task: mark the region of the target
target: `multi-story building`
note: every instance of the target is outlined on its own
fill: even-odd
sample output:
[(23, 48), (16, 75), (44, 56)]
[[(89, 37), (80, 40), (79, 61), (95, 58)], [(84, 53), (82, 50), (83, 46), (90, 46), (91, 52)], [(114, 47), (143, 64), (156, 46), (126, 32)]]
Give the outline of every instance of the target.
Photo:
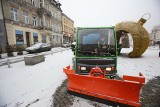
[(62, 14), (62, 26), (63, 38), (63, 42), (73, 42), (74, 40), (74, 21), (68, 17), (68, 16), (63, 13)]
[(160, 25), (158, 25), (153, 28), (151, 33), (150, 34), (150, 45), (152, 45), (159, 44), (160, 46)]
[(2, 9), (1, 0), (0, 1), (0, 51), (2, 49), (3, 51), (6, 45), (6, 34), (4, 25), (3, 14)]
[(38, 42), (49, 43), (53, 44), (51, 45), (53, 46), (60, 45), (62, 40), (62, 20), (61, 22), (62, 16), (62, 11), (60, 7), (61, 5), (60, 3), (55, 1), (56, 0), (3, 0), (4, 16), (6, 27), (8, 39), (9, 44), (12, 45), (22, 44), (26, 47), (28, 47)]

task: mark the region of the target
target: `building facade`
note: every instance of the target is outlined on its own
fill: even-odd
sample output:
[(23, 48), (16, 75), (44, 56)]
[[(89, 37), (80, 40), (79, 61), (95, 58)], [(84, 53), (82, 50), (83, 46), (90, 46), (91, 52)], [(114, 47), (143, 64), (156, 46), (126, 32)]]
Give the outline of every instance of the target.
[(6, 27), (8, 39), (9, 44), (14, 46), (15, 45), (23, 44), (25, 46), (23, 47), (28, 47), (38, 42), (46, 43), (50, 43), (53, 46), (57, 46), (61, 44), (62, 38), (62, 11), (60, 7), (61, 5), (60, 3), (55, 1), (56, 0), (3, 0), (3, 7), (5, 11), (4, 14), (4, 16)]
[(75, 38), (74, 33), (74, 21), (68, 17), (68, 16), (63, 13), (62, 14), (62, 25), (63, 39), (63, 43), (68, 42), (72, 43), (74, 40), (74, 36)]
[(152, 30), (152, 31), (149, 36), (150, 36), (150, 45), (152, 45), (159, 44), (160, 46), (160, 25), (155, 26)]
[(2, 7), (1, 0), (0, 1), (0, 50), (4, 50), (4, 49), (6, 45), (6, 34), (4, 24), (3, 16)]

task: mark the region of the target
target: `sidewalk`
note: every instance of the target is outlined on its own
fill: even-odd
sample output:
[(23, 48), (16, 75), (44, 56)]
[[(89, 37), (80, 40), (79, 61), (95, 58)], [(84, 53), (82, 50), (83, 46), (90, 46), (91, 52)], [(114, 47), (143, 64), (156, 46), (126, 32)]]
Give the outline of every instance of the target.
[[(12, 57), (8, 57), (7, 54), (8, 53), (4, 53), (1, 55), (2, 59), (0, 59), (0, 66), (7, 65), (8, 60), (10, 63), (14, 63), (19, 62), (24, 60), (24, 57), (29, 55), (28, 52), (24, 51), (23, 50), (23, 55), (17, 55), (17, 52), (13, 52), (14, 56)], [(41, 55), (42, 54), (46, 55), (55, 53), (67, 50), (68, 49), (70, 48), (54, 47), (56, 48), (52, 48), (51, 51), (49, 51), (41, 52)], [(35, 54), (39, 54), (39, 53), (33, 53)]]

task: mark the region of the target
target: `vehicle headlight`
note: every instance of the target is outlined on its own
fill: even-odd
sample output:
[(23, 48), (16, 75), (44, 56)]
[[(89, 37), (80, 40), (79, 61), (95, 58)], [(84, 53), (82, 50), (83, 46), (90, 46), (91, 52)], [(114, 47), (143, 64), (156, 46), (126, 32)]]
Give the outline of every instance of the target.
[(80, 69), (85, 71), (86, 69), (86, 67), (80, 67), (82, 68)]
[(106, 70), (107, 71), (111, 71), (111, 67), (107, 67)]

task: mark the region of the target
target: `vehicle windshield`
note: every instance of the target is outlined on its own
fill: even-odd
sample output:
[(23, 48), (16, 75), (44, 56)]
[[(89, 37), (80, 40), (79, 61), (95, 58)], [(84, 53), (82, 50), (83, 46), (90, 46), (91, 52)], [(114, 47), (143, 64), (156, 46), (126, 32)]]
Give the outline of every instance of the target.
[(78, 56), (115, 56), (116, 54), (116, 49), (114, 33), (114, 29), (112, 28), (86, 28), (82, 29), (79, 29), (78, 32), (78, 45), (77, 52)]

